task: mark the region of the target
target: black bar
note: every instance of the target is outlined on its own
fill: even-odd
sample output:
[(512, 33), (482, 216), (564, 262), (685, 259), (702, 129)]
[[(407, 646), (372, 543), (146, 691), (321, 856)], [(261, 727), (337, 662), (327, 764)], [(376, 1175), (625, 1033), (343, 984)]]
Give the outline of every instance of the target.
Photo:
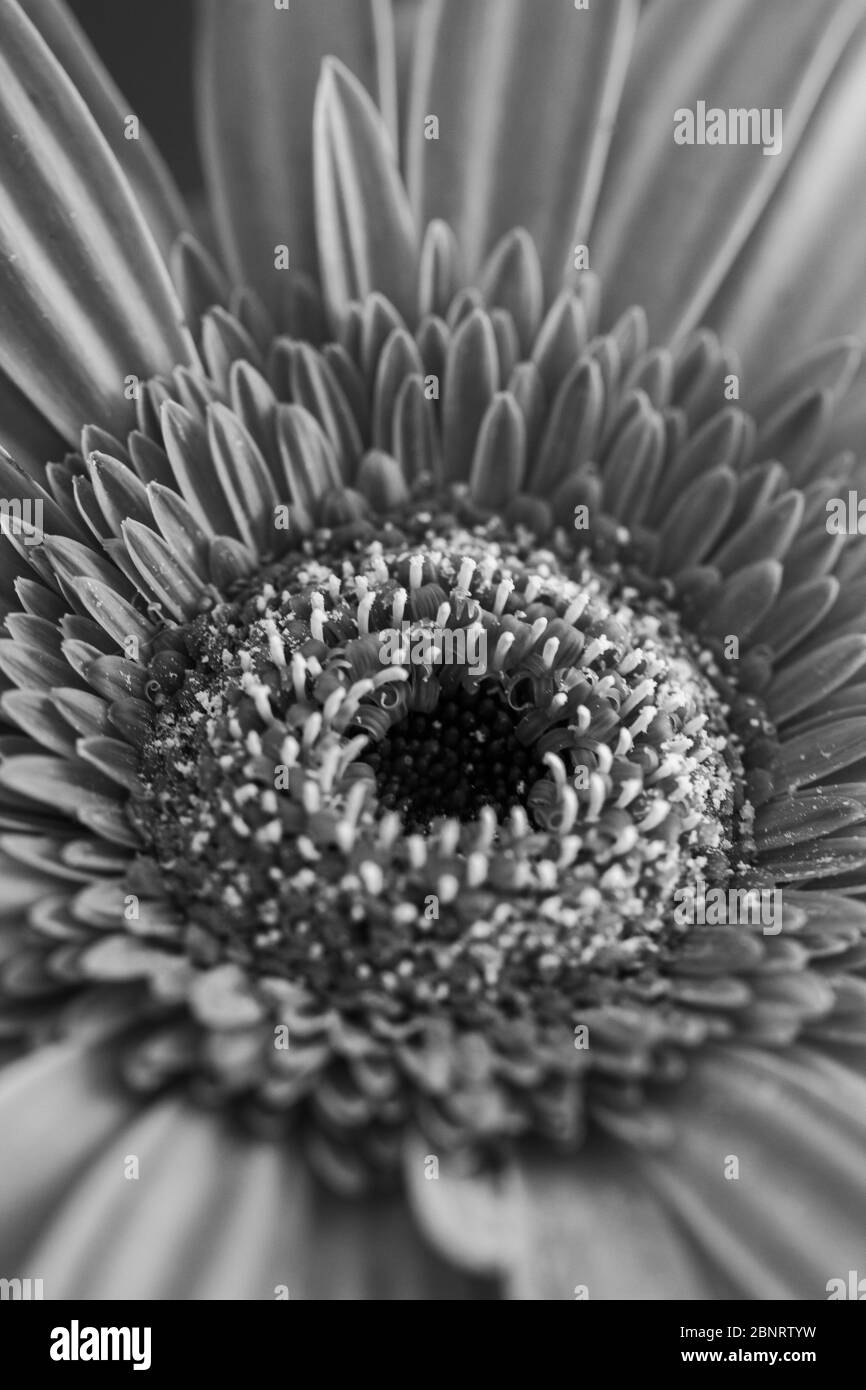
[[(392, 1378), (414, 1377), (417, 1367), (402, 1362), (413, 1341), (404, 1341), (406, 1331), (363, 1329), (361, 1344), (343, 1328), (335, 1338), (333, 1316), (323, 1326), (324, 1344), (300, 1341), (315, 1335), (316, 1313), (300, 1301), (275, 1301), (271, 1304), (196, 1302), (5, 1302), (0, 1305), (0, 1340), (5, 1364), (23, 1373), (36, 1372), (61, 1385), (76, 1377), (134, 1375), (135, 1360), (142, 1366), (139, 1374), (161, 1384), (189, 1367), (198, 1374), (243, 1375), (247, 1381), (270, 1368), (300, 1369), (307, 1357), (344, 1347), (353, 1358), (364, 1344), (383, 1370), (382, 1353), (388, 1355)], [(835, 1302), (685, 1303), (594, 1302), (576, 1300), (559, 1329), (577, 1340), (569, 1342), (575, 1375), (605, 1372), (613, 1381), (622, 1371), (665, 1372), (676, 1368), (700, 1372), (708, 1367), (737, 1372), (756, 1366), (767, 1372), (797, 1366), (822, 1376), (858, 1363), (866, 1327), (862, 1315)], [(424, 1339), (424, 1370), (430, 1370), (437, 1347), (450, 1344), (438, 1336)], [(531, 1365), (543, 1361), (552, 1350), (545, 1340), (533, 1354), (531, 1342), (523, 1344)], [(482, 1343), (486, 1376), (496, 1343), (487, 1335)], [(502, 1356), (513, 1354), (512, 1338), (502, 1339)], [(54, 1359), (54, 1353), (78, 1351), (78, 1359)], [(84, 1359), (94, 1348), (108, 1359)], [(124, 1332), (102, 1338), (101, 1328)], [(111, 1359), (115, 1350), (128, 1359)]]

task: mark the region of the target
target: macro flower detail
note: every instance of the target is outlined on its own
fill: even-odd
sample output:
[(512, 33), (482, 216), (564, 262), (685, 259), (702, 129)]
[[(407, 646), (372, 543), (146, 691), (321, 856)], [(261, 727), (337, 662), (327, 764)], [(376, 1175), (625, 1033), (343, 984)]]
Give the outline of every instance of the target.
[[(0, 1115), (11, 1123), (41, 1084), (94, 1096), (65, 1155), (27, 1180), (12, 1250), (37, 1253), (63, 1293), (107, 1297), (112, 1277), (149, 1297), (270, 1297), (275, 1280), (308, 1297), (573, 1297), (645, 1297), (649, 1269), (667, 1269), (660, 1297), (813, 1298), (856, 1257), (864, 996), (866, 562), (859, 536), (830, 531), (827, 504), (864, 484), (848, 422), (862, 401), (861, 348), (848, 323), (783, 363), (740, 365), (735, 288), (800, 147), (852, 35), (862, 40), (863, 5), (839, 5), (805, 77), (791, 57), (770, 73), (771, 107), (792, 103), (784, 156), (753, 162), (738, 206), (725, 212), (732, 164), (714, 187), (714, 222), (676, 314), (626, 239), (648, 193), (628, 201), (613, 175), (633, 159), (635, 113), (684, 5), (615, 3), (593, 17), (564, 6), (484, 2), (420, 4), (412, 71), (394, 58), (391, 5), (216, 3), (202, 19), (200, 101), (216, 243), (207, 250), (148, 146), (111, 153), (104, 137), (124, 110), (59, 4), (3, 4), (3, 229), (0, 492), (32, 501), (41, 520), (2, 525), (0, 845), (8, 871), (0, 1016), (10, 1058)], [(130, 1151), (155, 1156), (179, 1112), (177, 1148), (236, 1196), (248, 1233), (221, 1228), (213, 1270), (197, 1255), (190, 1281), (114, 1250), (103, 1266), (83, 1219), (106, 1138), (131, 1115)], [(501, 118), (527, 178), (503, 177), (493, 101), (525, 48), (533, 84), (577, 61), (588, 82), (566, 118), (544, 117), (544, 168), (513, 110)], [(256, 124), (242, 108), (251, 84), (284, 71), (299, 78), (291, 128), (276, 97)], [(769, 894), (775, 916), (684, 918), (674, 908), (697, 894), (744, 905)], [(188, 1180), (167, 1177), (136, 1219), (170, 1224)], [(813, 1165), (822, 1178), (820, 1235), (792, 1229)], [(317, 1238), (356, 1250), (345, 1284), (309, 1254)], [(41, 1189), (59, 1206), (68, 1172), (83, 1196), (54, 1222), (38, 1217)], [(743, 0), (736, 13), (755, 43), (774, 28)], [(392, 1232), (386, 1273), (370, 1273), (378, 1222)], [(755, 1184), (725, 1184), (729, 1156), (748, 1155)], [(779, 1155), (790, 1165), (791, 1195), (771, 1199)], [(619, 1232), (621, 1267), (605, 1259), (607, 1223)], [(448, 129), (424, 147), (428, 106)], [(803, 45), (813, 22), (798, 4), (794, 35)], [(24, 1120), (18, 1164), (40, 1133)], [(569, 165), (577, 116), (590, 132)], [(647, 230), (660, 243), (670, 210)], [(676, 247), (663, 272), (676, 285)]]

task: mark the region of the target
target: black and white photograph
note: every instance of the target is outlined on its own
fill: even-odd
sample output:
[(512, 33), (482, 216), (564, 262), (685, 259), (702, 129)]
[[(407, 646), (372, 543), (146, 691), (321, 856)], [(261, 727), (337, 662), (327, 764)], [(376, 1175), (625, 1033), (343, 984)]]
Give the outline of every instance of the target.
[(591, 1309), (613, 1303), (669, 1305), (663, 1353), (624, 1345), (638, 1370), (720, 1361), (830, 1365), (815, 1319), (851, 1326), (842, 1311), (790, 1308), (866, 1297), (866, 0), (79, 0), (0, 0), (0, 1328), (26, 1327), (27, 1303), (53, 1304), (26, 1365), (61, 1378), (102, 1360), (168, 1377), (158, 1304), (289, 1303), (262, 1320), (277, 1339), (303, 1325), (293, 1303), (313, 1301), (570, 1301), (578, 1337), (628, 1343), (642, 1313)]

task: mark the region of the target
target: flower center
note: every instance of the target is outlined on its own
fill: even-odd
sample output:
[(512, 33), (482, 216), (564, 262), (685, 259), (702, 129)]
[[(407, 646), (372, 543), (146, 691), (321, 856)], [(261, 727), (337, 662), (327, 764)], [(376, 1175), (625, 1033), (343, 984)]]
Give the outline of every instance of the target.
[(412, 712), (365, 755), (365, 763), (375, 771), (379, 803), (383, 808), (399, 811), (406, 830), (428, 830), (436, 817), (455, 817), (461, 820), (476, 820), (483, 807), (489, 807), (501, 822), (510, 808), (526, 804), (528, 789), (546, 773), (538, 753), (521, 742), (517, 732), (520, 716), (507, 702), (500, 685), (491, 683), (477, 689), (460, 685), (451, 698), (441, 699), (433, 713)]
[(641, 969), (674, 941), (671, 901), (680, 883), (733, 883), (748, 867), (748, 810), (743, 744), (725, 687), (711, 657), (686, 635), (657, 584), (636, 579), (614, 563), (601, 569), (563, 543), (542, 551), (530, 541), (433, 513), (365, 531), (347, 552), (345, 538), (323, 531), (217, 608), (167, 636), (172, 648), (155, 655), (151, 668), (158, 718), (142, 756), (143, 792), (134, 799), (133, 817), (192, 929), (189, 949), (200, 962), (240, 961), (265, 976), (287, 976), (352, 1006), (377, 989), (406, 1011), (460, 997), (461, 1017), (485, 1007), (534, 1008), (555, 980), (556, 1009), (571, 1015), (577, 1003), (597, 998), (601, 982)]

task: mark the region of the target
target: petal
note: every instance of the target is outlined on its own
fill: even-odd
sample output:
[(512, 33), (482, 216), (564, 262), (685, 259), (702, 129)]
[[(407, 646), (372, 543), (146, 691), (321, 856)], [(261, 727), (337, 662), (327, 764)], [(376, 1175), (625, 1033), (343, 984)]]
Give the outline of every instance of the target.
[(826, 723), (816, 732), (808, 731), (792, 738), (782, 745), (781, 755), (783, 784), (790, 790), (810, 785), (843, 769), (853, 766), (861, 756), (866, 738), (866, 719), (860, 717), (838, 718), (833, 722)]
[[(813, 1299), (826, 1297), (828, 1280), (856, 1267), (864, 1236), (864, 1179), (861, 1162), (866, 1086), (863, 1077), (803, 1046), (785, 1055), (733, 1046), (716, 1049), (695, 1061), (688, 1080), (670, 1097), (669, 1108), (676, 1125), (676, 1141), (667, 1148), (633, 1152), (594, 1140), (580, 1156), (555, 1162), (524, 1161), (521, 1192), (501, 1208), (500, 1223), (519, 1233), (508, 1284), (512, 1299)], [(454, 1235), (443, 1221), (439, 1247), (454, 1243)]]
[(447, 479), (461, 481), (468, 477), (475, 451), (479, 431), (487, 411), (499, 386), (499, 368), (495, 336), (488, 316), (481, 310), (475, 310), (452, 337), (449, 347), (445, 375), (447, 385), (443, 415), (443, 446)]
[[(731, 1046), (701, 1061), (677, 1098), (680, 1127), (676, 1148), (669, 1157), (653, 1157), (647, 1165), (649, 1182), (668, 1207), (671, 1220), (686, 1227), (703, 1256), (736, 1291), (730, 1296), (748, 1299), (823, 1299), (831, 1277), (844, 1277), (861, 1260), (864, 1237), (864, 1177), (862, 1159), (866, 1087), (863, 1077), (803, 1047), (781, 1054)], [(724, 1175), (731, 1156), (739, 1159), (738, 1179)]]
[(724, 1296), (722, 1291), (710, 1284), (687, 1240), (644, 1181), (641, 1160), (616, 1148), (599, 1144), (592, 1153), (571, 1162), (525, 1163), (522, 1170), (522, 1212), (523, 1248), (509, 1282), (508, 1297), (515, 1300), (688, 1299)]
[(396, 126), (396, 90), (391, 9), (386, 0), (322, 0), (278, 9), (271, 4), (250, 5), (238, 0), (210, 0), (200, 7), (200, 36), (197, 69), (198, 122), (206, 179), (223, 254), (234, 277), (255, 287), (269, 307), (277, 297), (280, 272), (274, 269), (275, 246), (289, 246), (290, 267), (316, 276), (318, 267), (313, 190), (313, 108), (322, 60), (331, 54), (345, 62), (377, 100), (391, 132)]
[[(486, 254), (506, 232), (519, 225), (526, 227), (539, 249), (548, 293), (556, 290), (565, 266), (576, 225), (591, 218), (632, 45), (639, 6), (632, 0), (608, 0), (583, 12), (560, 0), (472, 0), (435, 0), (422, 15), (418, 31), (407, 152), (407, 175), (412, 201), (420, 226), (439, 216), (455, 229), (470, 274), (475, 274)], [(439, 139), (426, 138), (424, 121), (432, 114), (440, 119)]]
[(501, 1174), (478, 1172), (459, 1155), (444, 1155), (440, 1160), (437, 1155), (425, 1153), (430, 1143), (419, 1138), (406, 1144), (404, 1168), (407, 1194), (417, 1224), (436, 1250), (460, 1267), (480, 1275), (496, 1276), (512, 1265), (520, 1252), (515, 1216), (517, 1206), (514, 1174), (509, 1167)]
[(44, 483), (46, 460), (64, 456), (67, 447), (58, 433), (4, 372), (0, 372), (0, 444), (26, 472)]
[(411, 98), (411, 83), (413, 59), (418, 23), (424, 8), (425, 0), (396, 0), (394, 7), (394, 27), (398, 96), (398, 130), (405, 130)]
[[(866, 59), (866, 26), (861, 26), (813, 117), (805, 137), (760, 222), (709, 309), (707, 320), (735, 345), (742, 356), (746, 372), (761, 380), (768, 361), (777, 361), (782, 347), (786, 356), (812, 348), (824, 338), (866, 329), (866, 297), (863, 278), (863, 240), (859, 232), (866, 214), (866, 163), (861, 135), (866, 121), (866, 85), (863, 81), (863, 64)], [(861, 371), (854, 400), (862, 410), (864, 375)], [(859, 449), (862, 442), (862, 431), (847, 436)]]
[(482, 508), (492, 511), (501, 510), (520, 490), (525, 470), (526, 448), (526, 428), (523, 414), (514, 398), (508, 392), (496, 394), (488, 409), (480, 427), (470, 475), (470, 493), (474, 502)]
[[(819, 9), (809, 0), (731, 0), (723, 6), (695, 5), (689, 0), (655, 0), (643, 10), (636, 51), (609, 156), (598, 212), (591, 229), (592, 267), (603, 276), (606, 314), (613, 317), (634, 302), (645, 305), (656, 339), (686, 333), (698, 323), (757, 222), (792, 155), (863, 9), (856, 0), (835, 0)], [(675, 111), (695, 110), (698, 100), (725, 109), (751, 107), (759, 92), (762, 108), (783, 110), (782, 153), (768, 158), (756, 145), (686, 146), (674, 142)], [(676, 246), (676, 273), (660, 274)], [(825, 220), (827, 204), (818, 203)]]
[[(479, 1284), (448, 1268), (422, 1245), (397, 1200), (339, 1200), (314, 1185), (296, 1145), (247, 1137), (231, 1132), (222, 1119), (169, 1096), (141, 1110), (139, 1117), (106, 1145), (83, 1177), (70, 1183), (61, 1204), (27, 1252), (26, 1268), (39, 1269), (48, 1297), (205, 1300), (397, 1300), (464, 1299), (479, 1295)], [(133, 1156), (137, 1161), (137, 1179), (127, 1179)]]
[(4, 1259), (10, 1268), (20, 1268), (35, 1232), (48, 1221), (73, 1178), (123, 1122), (131, 1108), (130, 1102), (107, 1087), (104, 1060), (69, 1043), (36, 1052), (6, 1069), (0, 1078), (0, 1214), (4, 1237)]
[(254, 441), (237, 418), (227, 407), (217, 404), (210, 408), (208, 415), (208, 438), (215, 474), (231, 509), (239, 534), (245, 543), (258, 554), (270, 553), (274, 545), (274, 510), (279, 500), (270, 473)]
[(123, 534), (126, 547), (135, 567), (149, 588), (174, 616), (182, 619), (196, 613), (204, 588), (199, 579), (159, 536), (140, 523), (132, 521), (124, 523)]
[(76, 445), (82, 424), (92, 420), (121, 435), (134, 424), (134, 408), (124, 389), (127, 376), (147, 376), (196, 357), (194, 347), (180, 321), (180, 308), (152, 236), (122, 174), (81, 98), (33, 26), (15, 4), (0, 7), (0, 304), (3, 310), (0, 367), (62, 436)]
[(768, 711), (777, 726), (790, 721), (793, 716), (818, 705), (822, 707), (827, 696), (848, 682), (866, 664), (866, 634), (848, 634), (809, 651), (799, 659), (777, 670), (765, 696)]
[(351, 301), (365, 300), (374, 291), (381, 291), (407, 321), (416, 309), (419, 248), (413, 220), (387, 130), (370, 98), (352, 74), (341, 63), (329, 58), (324, 64), (314, 109), (314, 185), (319, 259), (325, 299), (336, 321)]
[(117, 88), (86, 36), (65, 5), (56, 0), (22, 0), (22, 7), (78, 90), (127, 178), (162, 253), (166, 256), (178, 235), (189, 228), (189, 216), (182, 197), (169, 171), (146, 132), (139, 129), (135, 138), (126, 138), (125, 120), (134, 113), (129, 103)]

